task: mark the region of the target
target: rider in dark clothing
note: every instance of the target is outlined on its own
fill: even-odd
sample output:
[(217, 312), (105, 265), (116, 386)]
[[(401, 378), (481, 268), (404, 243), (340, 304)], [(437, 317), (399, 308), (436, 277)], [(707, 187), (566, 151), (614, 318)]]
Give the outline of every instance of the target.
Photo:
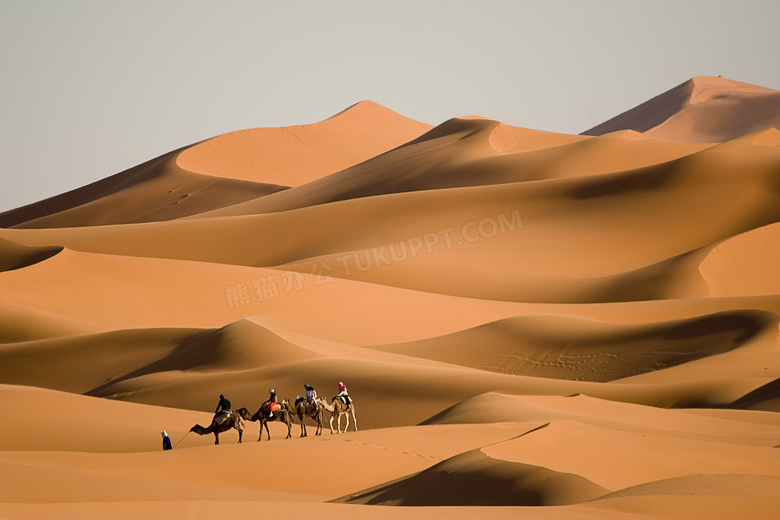
[(215, 411), (215, 417), (221, 412), (228, 412), (232, 411), (231, 406), (231, 402), (221, 393), (219, 402), (217, 407)]
[(278, 401), (277, 393), (276, 393), (275, 389), (270, 389), (269, 392), (269, 399), (267, 403), (269, 412), (269, 418), (273, 418), (273, 412), (274, 406)]

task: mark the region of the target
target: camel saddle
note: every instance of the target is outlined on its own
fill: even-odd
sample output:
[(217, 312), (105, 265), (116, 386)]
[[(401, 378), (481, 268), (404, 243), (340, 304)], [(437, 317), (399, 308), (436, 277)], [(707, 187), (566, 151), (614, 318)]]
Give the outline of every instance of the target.
[(281, 404), (278, 402), (265, 401), (261, 406), (261, 409), (265, 411), (266, 413), (275, 412), (279, 411), (281, 408)]
[(302, 402), (306, 404), (307, 408), (311, 408), (315, 409), (318, 407), (317, 403), (304, 397), (298, 397), (295, 402), (295, 404), (296, 408)]
[(334, 397), (334, 400), (338, 400), (348, 407), (347, 408), (348, 410), (351, 406), (351, 401), (349, 397), (350, 396), (341, 395), (337, 395), (339, 396)]
[(219, 414), (215, 415), (212, 422), (216, 425), (219, 425), (227, 421), (230, 417), (233, 412), (231, 411), (233, 410), (224, 410), (226, 411), (221, 411)]

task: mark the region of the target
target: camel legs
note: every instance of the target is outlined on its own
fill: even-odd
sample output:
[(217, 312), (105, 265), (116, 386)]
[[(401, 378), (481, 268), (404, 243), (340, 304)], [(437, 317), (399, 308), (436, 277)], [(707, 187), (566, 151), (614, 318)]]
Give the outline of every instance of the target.
[(317, 423), (317, 428), (315, 433), (315, 437), (322, 434), (323, 424), (323, 420), (322, 413), (318, 413), (315, 417), (315, 419)]
[(262, 439), (262, 434), (264, 426), (267, 432), (268, 440), (270, 440), (270, 433), (268, 429), (267, 422), (261, 419), (260, 424), (258, 441), (259, 443)]
[[(320, 435), (322, 431), (323, 427), (323, 415), (321, 410), (315, 410), (314, 414), (310, 416), (318, 424), (315, 432), (315, 436)], [(301, 423), (301, 437), (307, 437), (307, 428), (305, 423), (305, 419), (310, 415), (307, 415), (308, 411), (304, 411), (302, 415), (299, 410), (298, 416)]]
[(348, 430), (349, 424), (349, 414), (352, 413), (353, 422), (355, 426), (355, 431), (357, 431), (357, 424), (356, 419), (354, 414), (354, 410), (350, 410), (350, 412), (344, 411), (334, 411), (332, 414), (329, 422), (331, 434), (334, 433), (333, 423), (334, 417), (337, 422), (337, 432), (342, 434), (341, 424), (341, 420), (343, 414), (346, 422), (345, 427), (343, 431), (345, 434)]
[[(357, 421), (355, 415), (354, 408), (353, 406), (350, 410), (350, 412), (352, 416), (354, 426), (354, 430), (357, 431), (358, 431), (357, 426)], [(349, 417), (347, 414), (347, 423), (349, 422), (348, 417)], [(345, 430), (346, 432), (346, 427)]]
[(333, 423), (334, 417), (337, 422), (337, 432), (342, 434), (341, 424), (341, 420), (343, 414), (346, 422), (345, 427), (343, 431), (345, 434), (348, 430), (350, 421), (349, 418), (351, 414), (352, 418), (352, 421), (354, 425), (354, 430), (358, 432), (357, 426), (357, 422), (353, 406), (349, 410), (341, 411), (337, 410), (332, 413), (329, 423), (330, 427), (331, 434), (334, 433)]

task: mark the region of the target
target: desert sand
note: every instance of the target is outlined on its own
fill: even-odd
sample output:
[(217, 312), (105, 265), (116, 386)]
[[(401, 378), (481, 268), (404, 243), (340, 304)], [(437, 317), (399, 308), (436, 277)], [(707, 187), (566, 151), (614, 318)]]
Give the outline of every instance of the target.
[[(184, 147), (90, 185), (0, 215), (0, 517), (10, 519), (241, 518), (276, 517), (409, 519), (546, 518), (777, 518), (780, 498), (780, 91), (718, 77), (696, 77), (580, 135), (538, 131), (469, 115), (432, 126), (365, 100), (320, 123), (241, 130)], [(219, 436), (189, 431), (195, 424), (209, 426), (220, 394), (254, 414), (274, 387), (281, 399), (294, 401), (310, 383), (329, 404), (342, 380), (348, 387), (357, 421), (341, 432), (325, 410), (321, 436), (310, 417), (305, 438), (299, 421), (269, 423), (270, 441), (251, 420)], [(175, 448), (163, 452), (160, 431), (167, 431)]]

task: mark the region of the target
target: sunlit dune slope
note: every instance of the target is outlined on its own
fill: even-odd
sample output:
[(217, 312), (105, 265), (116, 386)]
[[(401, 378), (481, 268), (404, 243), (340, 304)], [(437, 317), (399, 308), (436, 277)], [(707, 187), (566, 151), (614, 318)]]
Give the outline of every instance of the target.
[(202, 142), (181, 152), (176, 159), (178, 166), (186, 170), (219, 177), (287, 186), (298, 186), (328, 175), (383, 153), (417, 137), (429, 129), (430, 125), (412, 120), (370, 101), (362, 101), (326, 120), (313, 124), (276, 128), (260, 128), (228, 133)]
[(780, 265), (780, 224), (776, 223), (754, 229), (726, 240), (713, 248), (700, 264), (699, 269), (708, 285), (713, 296), (729, 296), (749, 294), (780, 294), (780, 275), (777, 270)]

